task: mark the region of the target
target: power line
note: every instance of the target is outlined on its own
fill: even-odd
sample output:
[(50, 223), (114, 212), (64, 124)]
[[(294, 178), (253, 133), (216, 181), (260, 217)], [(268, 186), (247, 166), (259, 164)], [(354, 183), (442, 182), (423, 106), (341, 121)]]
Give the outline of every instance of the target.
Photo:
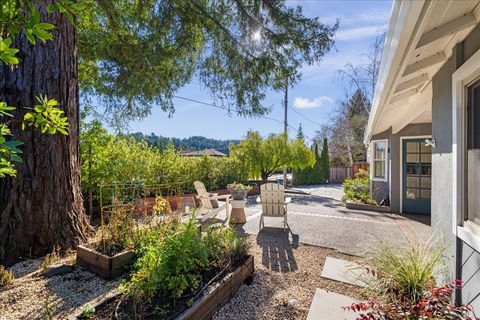
[(293, 108), (294, 107), (289, 106), (289, 108), (301, 117), (317, 125), (321, 128), (323, 125), (318, 122), (315, 121), (305, 116), (298, 111)]
[[(181, 99), (187, 101), (196, 103), (207, 106), (212, 107), (230, 112), (234, 112), (237, 111), (228, 107), (216, 105), (214, 104), (201, 101), (176, 95), (172, 97), (179, 99)], [(277, 123), (284, 124), (284, 121), (283, 121), (273, 118), (266, 116), (258, 116), (256, 117), (260, 118), (277, 122)], [(299, 131), (298, 129), (287, 123), (287, 126), (292, 129), (298, 133)], [(306, 139), (311, 139), (311, 138), (305, 135), (304, 135)]]

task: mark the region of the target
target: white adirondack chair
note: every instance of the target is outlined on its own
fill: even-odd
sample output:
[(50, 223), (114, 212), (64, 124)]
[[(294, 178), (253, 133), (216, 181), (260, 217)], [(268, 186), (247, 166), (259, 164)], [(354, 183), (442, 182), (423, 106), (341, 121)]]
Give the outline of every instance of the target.
[(284, 232), (287, 224), (287, 204), (291, 202), (291, 197), (285, 197), (284, 186), (276, 183), (266, 183), (260, 186), (261, 195), (257, 198), (257, 202), (262, 204), (262, 211), (259, 228), (264, 227), (264, 217), (280, 217), (284, 219)]
[[(223, 210), (225, 210), (226, 218), (224, 224), (229, 224), (229, 209), (230, 195), (221, 195), (221, 196), (207, 192), (207, 191), (203, 183), (199, 181), (195, 181), (194, 185), (201, 203), (200, 207), (199, 212), (202, 216), (200, 221), (204, 222), (209, 219), (214, 217)], [(225, 204), (216, 206), (212, 203), (216, 203), (216, 200), (225, 200)]]

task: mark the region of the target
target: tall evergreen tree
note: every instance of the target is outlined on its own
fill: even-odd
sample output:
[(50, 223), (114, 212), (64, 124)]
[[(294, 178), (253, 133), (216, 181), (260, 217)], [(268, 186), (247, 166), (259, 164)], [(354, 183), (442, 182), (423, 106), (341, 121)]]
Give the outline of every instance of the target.
[(303, 131), (302, 125), (300, 122), (297, 134), (297, 139), (304, 141), (305, 139), (305, 137)]
[(320, 168), (322, 180), (326, 182), (328, 182), (330, 178), (329, 174), (330, 170), (329, 168), (330, 166), (329, 156), (328, 143), (327, 138), (325, 137), (323, 142), (322, 153), (321, 151), (320, 162)]

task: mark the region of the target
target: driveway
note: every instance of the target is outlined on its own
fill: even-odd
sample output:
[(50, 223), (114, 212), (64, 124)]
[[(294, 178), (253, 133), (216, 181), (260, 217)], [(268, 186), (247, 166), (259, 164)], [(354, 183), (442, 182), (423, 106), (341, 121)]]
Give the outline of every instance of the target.
[[(292, 201), (288, 206), (288, 229), (290, 241), (336, 249), (341, 252), (354, 255), (361, 255), (382, 241), (392, 242), (397, 246), (406, 245), (410, 239), (410, 220), (399, 215), (346, 209), (341, 199), (343, 193), (340, 185), (322, 185), (297, 188), (309, 193), (305, 195), (292, 194)], [(255, 197), (250, 197), (246, 208), (247, 222), (238, 227), (239, 232), (258, 235), (261, 210), (261, 206), (255, 202)], [(283, 219), (266, 217), (265, 222), (265, 227), (276, 228), (283, 228)]]

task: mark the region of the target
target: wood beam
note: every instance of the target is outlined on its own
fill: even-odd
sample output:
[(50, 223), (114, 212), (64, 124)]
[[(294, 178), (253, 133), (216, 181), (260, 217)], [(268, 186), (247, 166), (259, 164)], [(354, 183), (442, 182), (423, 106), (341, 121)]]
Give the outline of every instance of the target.
[(409, 124), (415, 120), (417, 118), (423, 113), (427, 111), (423, 108), (412, 105), (412, 107), (406, 109), (404, 114), (400, 115), (399, 116), (400, 121), (396, 122), (393, 123), (392, 128), (392, 134), (396, 134)]
[(418, 49), (444, 37), (448, 36), (477, 24), (477, 20), (473, 13), (469, 13), (450, 21), (422, 35), (418, 43), (416, 48)]
[(396, 87), (395, 93), (403, 92), (403, 91), (415, 88), (419, 85), (424, 83), (430, 80), (428, 74), (422, 74), (422, 75), (401, 83)]
[(419, 91), (416, 89), (418, 88), (414, 88), (409, 90), (394, 96), (391, 98), (390, 103), (392, 104), (408, 98), (418, 93)]
[(432, 55), (419, 61), (407, 66), (404, 72), (403, 76), (406, 76), (413, 73), (421, 70), (435, 65), (439, 63), (447, 61), (447, 57), (443, 51)]

